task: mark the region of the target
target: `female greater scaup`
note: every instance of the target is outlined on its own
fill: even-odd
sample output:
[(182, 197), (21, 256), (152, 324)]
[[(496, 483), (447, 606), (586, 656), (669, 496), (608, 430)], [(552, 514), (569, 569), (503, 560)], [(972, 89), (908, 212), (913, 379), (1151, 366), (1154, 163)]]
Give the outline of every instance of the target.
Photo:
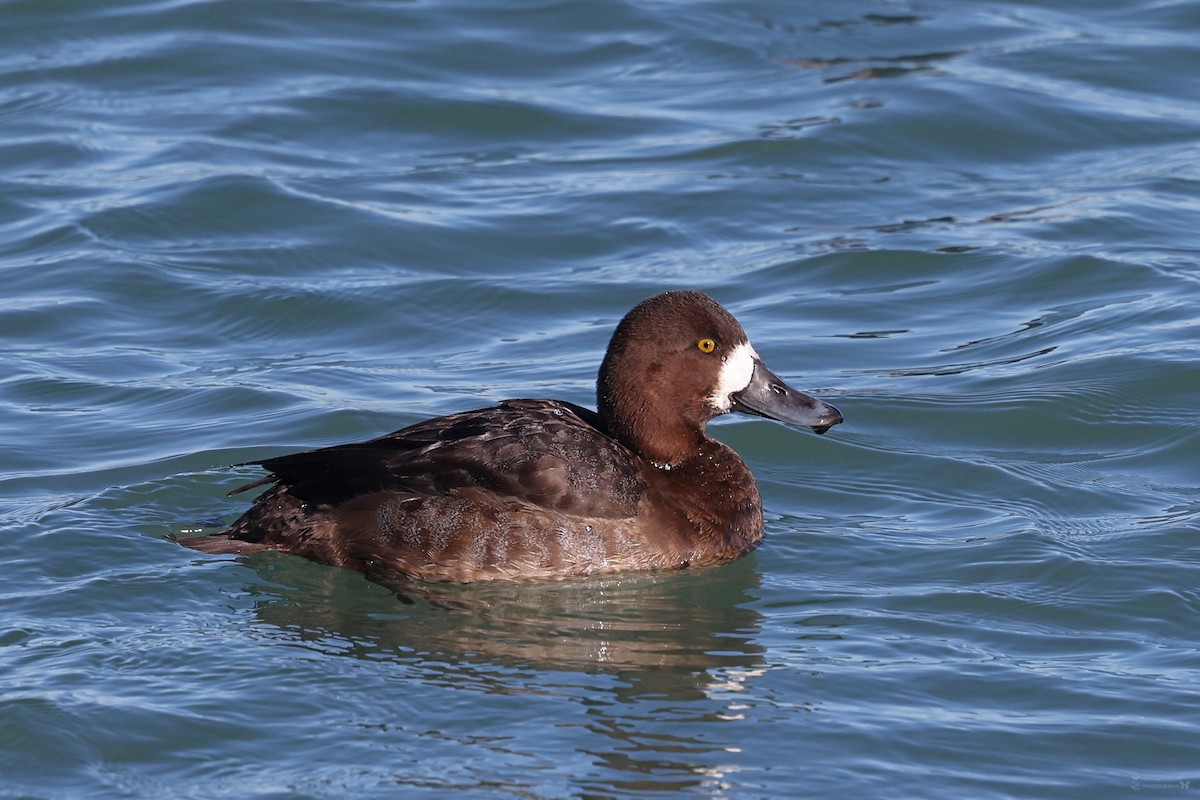
[(208, 553), (252, 553), (275, 550), (366, 573), (368, 578), (461, 582), (500, 579), (540, 579), (640, 570), (671, 569), (730, 561), (752, 550), (763, 537), (761, 496), (750, 470), (730, 448), (706, 436), (706, 423), (720, 414), (736, 411), (806, 426), (821, 434), (843, 419), (837, 408), (792, 389), (765, 367), (734, 317), (710, 297), (695, 291), (671, 291), (647, 299), (628, 313), (616, 328), (599, 371), (597, 387), (598, 413), (563, 401), (510, 400), (493, 407), (436, 418), (366, 442), (329, 447), (255, 462), (271, 474), (234, 492), (271, 485), (242, 517), (223, 533), (181, 539), (181, 544)]

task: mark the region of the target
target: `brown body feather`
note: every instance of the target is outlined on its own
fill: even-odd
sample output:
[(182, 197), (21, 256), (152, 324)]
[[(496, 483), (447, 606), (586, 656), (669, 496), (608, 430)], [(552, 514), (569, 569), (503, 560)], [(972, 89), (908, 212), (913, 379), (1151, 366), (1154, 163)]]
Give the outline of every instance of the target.
[[(667, 472), (651, 466), (599, 429), (597, 414), (572, 404), (545, 400), (519, 400), (421, 423), (368, 442), (337, 446), (257, 462), (272, 474), (264, 481), (274, 484), (224, 533), (180, 540), (187, 546), (209, 553), (250, 553), (276, 550), (371, 574), (374, 569), (414, 579), (459, 582), (505, 578), (543, 578), (678, 567), (729, 560), (745, 553), (761, 539), (761, 507), (757, 489), (746, 467), (727, 447), (709, 439), (693, 471), (686, 462)], [(692, 472), (705, 502), (696, 504), (672, 489)], [(258, 481), (234, 491), (240, 492), (264, 484)]]

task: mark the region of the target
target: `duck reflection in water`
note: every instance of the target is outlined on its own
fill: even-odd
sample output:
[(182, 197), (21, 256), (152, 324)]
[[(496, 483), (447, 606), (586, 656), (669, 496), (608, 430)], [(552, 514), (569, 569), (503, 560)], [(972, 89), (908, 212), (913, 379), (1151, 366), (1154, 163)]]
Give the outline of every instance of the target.
[[(384, 590), (369, 590), (352, 574), (270, 555), (247, 560), (265, 579), (253, 588), (258, 633), (313, 650), (322, 659), (349, 659), (360, 664), (331, 668), (339, 674), (378, 676), (400, 694), (379, 713), (381, 741), (403, 743), (413, 737), (459, 737), (457, 712), (413, 719), (403, 714), (404, 697), (419, 696), (459, 709), (478, 706), (502, 715), (543, 703), (554, 710), (560, 746), (589, 757), (592, 784), (600, 796), (632, 781), (660, 791), (701, 788), (734, 767), (747, 722), (738, 723), (761, 675), (767, 671), (761, 639), (762, 617), (755, 607), (760, 577), (754, 557), (726, 567), (545, 583), (511, 582), (441, 586), (435, 591), (454, 607), (454, 614), (423, 602), (399, 606)], [(493, 729), (485, 724), (471, 729), (483, 741)], [(690, 719), (687, 735), (668, 720)], [(400, 784), (420, 776), (396, 776)], [(500, 762), (512, 762), (513, 754), (506, 752)]]

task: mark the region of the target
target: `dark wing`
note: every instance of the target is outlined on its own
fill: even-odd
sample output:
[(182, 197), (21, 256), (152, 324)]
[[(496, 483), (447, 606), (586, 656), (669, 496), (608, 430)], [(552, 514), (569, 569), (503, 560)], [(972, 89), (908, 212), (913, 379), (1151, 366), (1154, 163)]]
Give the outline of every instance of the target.
[(608, 518), (633, 516), (645, 485), (633, 454), (601, 431), (596, 413), (568, 403), (544, 400), (515, 400), (493, 407), (432, 419), (366, 442), (329, 447), (256, 462), (272, 474), (242, 489), (273, 482), (286, 486), (291, 495), (307, 503), (336, 506), (356, 497), (384, 491), (399, 491), (428, 496), (456, 494), (456, 490), (485, 490), (495, 495), (570, 514)]

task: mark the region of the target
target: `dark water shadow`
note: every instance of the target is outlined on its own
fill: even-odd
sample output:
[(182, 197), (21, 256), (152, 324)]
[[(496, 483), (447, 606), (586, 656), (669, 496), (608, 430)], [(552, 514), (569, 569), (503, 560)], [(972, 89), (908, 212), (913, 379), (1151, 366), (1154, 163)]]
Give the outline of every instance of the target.
[(855, 58), (845, 57), (823, 58), (798, 58), (784, 59), (783, 63), (800, 68), (822, 70), (828, 72), (839, 70), (838, 74), (827, 74), (823, 79), (824, 83), (831, 84), (855, 80), (861, 81), (903, 77), (911, 75), (922, 75), (939, 74), (936, 64), (965, 56), (967, 51), (950, 51), (901, 55), (888, 57), (871, 57)]

